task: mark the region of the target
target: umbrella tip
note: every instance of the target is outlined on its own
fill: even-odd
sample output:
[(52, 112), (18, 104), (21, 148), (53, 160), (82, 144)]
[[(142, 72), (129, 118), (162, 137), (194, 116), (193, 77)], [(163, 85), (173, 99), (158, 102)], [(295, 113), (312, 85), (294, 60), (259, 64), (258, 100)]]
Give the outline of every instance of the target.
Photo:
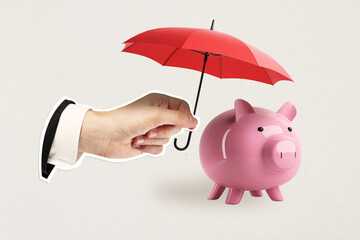
[(210, 30), (213, 30), (214, 28), (214, 22), (215, 20), (213, 18)]

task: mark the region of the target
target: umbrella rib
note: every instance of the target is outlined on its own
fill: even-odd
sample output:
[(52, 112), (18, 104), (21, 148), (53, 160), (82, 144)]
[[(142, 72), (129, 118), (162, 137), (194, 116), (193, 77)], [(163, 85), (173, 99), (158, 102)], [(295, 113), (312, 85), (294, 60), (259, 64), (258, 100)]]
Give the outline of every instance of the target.
[(208, 53), (209, 56), (213, 56), (222, 57), (227, 57), (229, 56), (225, 56), (220, 54), (214, 54)]
[(269, 80), (272, 85), (274, 85), (272, 81), (268, 75), (266, 71), (263, 67), (261, 67)]
[(200, 51), (195, 50), (191, 49), (190, 50), (201, 54), (206, 55), (206, 54)]
[(190, 50), (201, 54), (210, 56), (223, 57), (227, 57), (229, 56), (225, 56), (220, 54), (204, 53), (203, 52), (191, 49)]
[(203, 53), (203, 52), (191, 49), (189, 50), (205, 55), (219, 57), (230, 57), (228, 56), (227, 56), (219, 54), (205, 53)]
[(166, 66), (165, 65), (171, 57), (179, 48), (176, 48), (169, 56), (164, 63), (163, 65), (162, 63), (162, 66)]

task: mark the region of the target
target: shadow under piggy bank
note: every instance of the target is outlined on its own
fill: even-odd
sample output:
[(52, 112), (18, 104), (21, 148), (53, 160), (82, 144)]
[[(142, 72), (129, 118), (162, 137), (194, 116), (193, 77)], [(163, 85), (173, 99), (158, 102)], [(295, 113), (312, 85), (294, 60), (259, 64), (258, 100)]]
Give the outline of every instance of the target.
[[(169, 180), (158, 183), (156, 188), (154, 192), (154, 197), (163, 202), (170, 203), (175, 203), (178, 205), (186, 205), (191, 206), (192, 210), (195, 205), (198, 208), (208, 208), (211, 206), (216, 205), (219, 207), (230, 207), (234, 205), (223, 204), (222, 202), (210, 200), (208, 197), (208, 193), (212, 187), (212, 183), (205, 178), (188, 178), (180, 181), (178, 180)], [(266, 208), (270, 203), (267, 197), (263, 198), (254, 198), (249, 194), (244, 194), (243, 200), (246, 205), (248, 210), (264, 205)]]

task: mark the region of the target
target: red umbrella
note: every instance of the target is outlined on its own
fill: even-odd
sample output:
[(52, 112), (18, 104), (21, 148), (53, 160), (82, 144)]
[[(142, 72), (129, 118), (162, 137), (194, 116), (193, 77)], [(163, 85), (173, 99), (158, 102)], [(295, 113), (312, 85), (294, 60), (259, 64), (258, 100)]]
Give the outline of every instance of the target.
[[(173, 27), (171, 28), (160, 28), (146, 31), (135, 36), (124, 42), (125, 46), (123, 52), (133, 53), (147, 57), (159, 63), (164, 66), (171, 66), (191, 69), (202, 72), (193, 113), (195, 116), (204, 73), (205, 73), (221, 78), (239, 78), (253, 80), (272, 85), (281, 80), (293, 81), (287, 73), (275, 60), (265, 53), (246, 43), (232, 36), (213, 30), (214, 24), (213, 19), (210, 30), (206, 29)], [(189, 145), (192, 132), (190, 132), (188, 138), (187, 144), (182, 148), (177, 146), (177, 138), (174, 142), (175, 148), (179, 150), (185, 150)]]

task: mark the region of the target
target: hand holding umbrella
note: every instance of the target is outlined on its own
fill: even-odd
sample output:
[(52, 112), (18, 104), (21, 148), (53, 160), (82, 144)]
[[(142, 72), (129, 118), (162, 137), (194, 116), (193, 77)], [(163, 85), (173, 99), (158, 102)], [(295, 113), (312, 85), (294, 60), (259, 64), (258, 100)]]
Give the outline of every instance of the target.
[(162, 152), (165, 144), (167, 144), (171, 137), (179, 132), (183, 128), (194, 129), (197, 124), (197, 119), (192, 116), (189, 106), (186, 101), (162, 94), (155, 93), (151, 93), (132, 102), (124, 106), (112, 110), (100, 111), (91, 110), (87, 112), (84, 118), (79, 139), (78, 150), (82, 152), (90, 153), (110, 159), (127, 159), (139, 156), (145, 153), (155, 155)]

